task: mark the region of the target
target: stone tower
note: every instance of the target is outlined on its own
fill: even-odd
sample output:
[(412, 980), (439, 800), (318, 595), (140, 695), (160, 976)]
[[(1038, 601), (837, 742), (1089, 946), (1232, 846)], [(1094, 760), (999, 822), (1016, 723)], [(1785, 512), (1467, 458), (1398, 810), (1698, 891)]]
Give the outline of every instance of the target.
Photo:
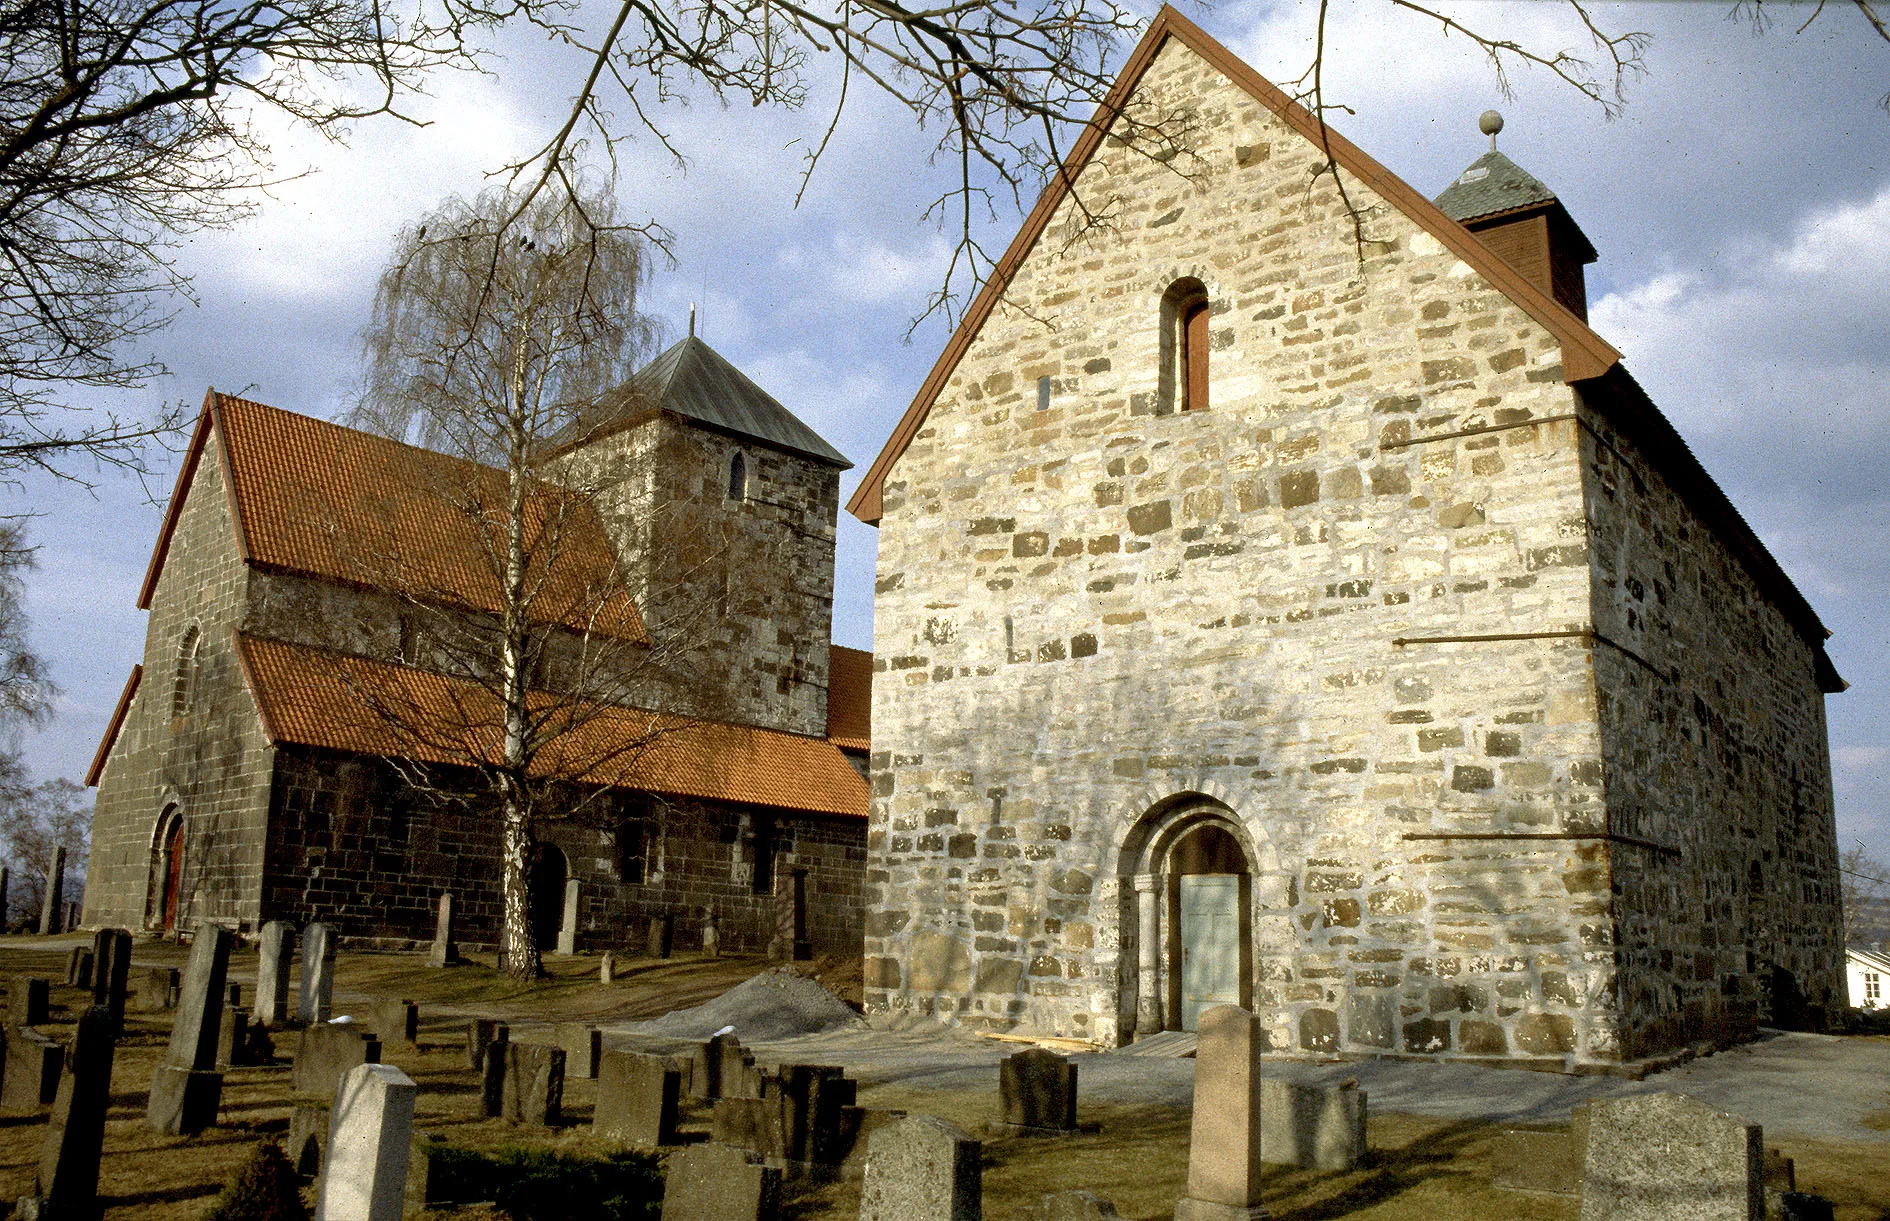
[(627, 384), (605, 397), (555, 455), (556, 478), (592, 494), (625, 566), (667, 677), (661, 704), (694, 715), (812, 735), (825, 734), (839, 474), (851, 465), (841, 454), (703, 341), (692, 335), (655, 358)]

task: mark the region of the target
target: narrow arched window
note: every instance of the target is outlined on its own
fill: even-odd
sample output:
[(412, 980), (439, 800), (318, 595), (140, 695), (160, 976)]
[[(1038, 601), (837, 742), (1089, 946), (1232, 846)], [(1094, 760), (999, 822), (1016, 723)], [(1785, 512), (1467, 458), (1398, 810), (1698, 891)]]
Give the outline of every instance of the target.
[(186, 630), (179, 647), (174, 678), (172, 709), (172, 716), (180, 716), (188, 711), (194, 699), (200, 663), (201, 635), (198, 627), (193, 624)]
[(1209, 401), (1209, 302), (1205, 287), (1198, 279), (1184, 278), (1171, 285), (1163, 297), (1161, 313), (1161, 366), (1158, 393), (1158, 414), (1205, 409)]
[(738, 450), (730, 460), (728, 474), (728, 498), (735, 500), (744, 500), (746, 493), (746, 467), (744, 454)]

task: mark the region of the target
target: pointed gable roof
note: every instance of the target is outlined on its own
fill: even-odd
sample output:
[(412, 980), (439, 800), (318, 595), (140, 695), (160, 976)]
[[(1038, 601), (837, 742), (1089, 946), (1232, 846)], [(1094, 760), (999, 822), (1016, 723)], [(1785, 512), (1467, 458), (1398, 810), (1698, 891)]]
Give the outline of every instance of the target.
[(724, 433), (754, 441), (828, 465), (848, 470), (853, 464), (801, 420), (702, 340), (692, 335), (657, 356), (622, 387), (606, 395), (555, 450), (562, 451), (631, 426), (659, 411), (671, 413)]
[(1175, 38), (1312, 142), (1325, 144), (1338, 165), (1431, 235), (1553, 335), (1562, 348), (1564, 376), (1570, 383), (1599, 377), (1619, 361), (1619, 353), (1572, 312), (1529, 281), (1431, 201), (1350, 142), (1303, 107), (1169, 5), (1163, 5), (1118, 78), (970, 307), (899, 424), (848, 502), (847, 510), (870, 525), (881, 517), (883, 485), (897, 459), (915, 437), (940, 392), (1003, 295), (1014, 276), (1166, 42)]
[(1433, 201), (1445, 214), (1461, 223), (1527, 206), (1557, 202), (1557, 197), (1546, 185), (1519, 167), (1502, 153), (1493, 149), (1474, 162)]

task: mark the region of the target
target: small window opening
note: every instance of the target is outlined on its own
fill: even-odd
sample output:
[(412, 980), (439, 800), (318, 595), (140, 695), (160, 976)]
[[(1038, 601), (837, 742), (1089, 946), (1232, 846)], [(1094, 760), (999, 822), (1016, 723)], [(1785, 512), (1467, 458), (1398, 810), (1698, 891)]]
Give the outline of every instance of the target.
[(1206, 409), (1209, 401), (1209, 303), (1205, 287), (1198, 279), (1186, 278), (1174, 283), (1163, 296), (1161, 315), (1161, 365), (1158, 389), (1158, 414)]
[(172, 716), (181, 716), (189, 710), (195, 699), (201, 652), (201, 634), (199, 628), (193, 624), (186, 631), (180, 644), (174, 678)]
[(626, 820), (619, 825), (615, 836), (620, 880), (626, 884), (644, 884), (647, 872), (647, 834), (645, 824), (639, 820)]
[(1041, 376), (1037, 382), (1037, 411), (1044, 411), (1049, 408), (1051, 401), (1051, 379), (1047, 376)]
[(728, 482), (728, 498), (735, 500), (744, 500), (746, 495), (746, 480), (745, 457), (743, 453), (738, 451), (732, 457), (729, 465)]
[(753, 848), (754, 854), (751, 891), (756, 895), (767, 895), (773, 893), (775, 881), (776, 842), (774, 820), (768, 816), (758, 816), (755, 822)]

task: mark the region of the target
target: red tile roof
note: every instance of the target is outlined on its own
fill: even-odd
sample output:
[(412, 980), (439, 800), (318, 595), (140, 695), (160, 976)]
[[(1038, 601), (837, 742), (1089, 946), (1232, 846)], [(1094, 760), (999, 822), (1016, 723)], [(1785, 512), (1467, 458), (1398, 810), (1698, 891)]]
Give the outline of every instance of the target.
[[(148, 608), (205, 445), (213, 434), (219, 442), (239, 544), (247, 564), (395, 591), (423, 600), (490, 613), (501, 609), (501, 588), (494, 548), (502, 539), (479, 521), (485, 507), (504, 513), (506, 482), (499, 470), (210, 390), (185, 460), (137, 605)], [(552, 568), (534, 598), (534, 619), (635, 640), (647, 639), (636, 607), (620, 583), (614, 551), (590, 500), (549, 483), (535, 482), (530, 494), (527, 551)]]
[(829, 654), (828, 716), (827, 737), (844, 750), (870, 751), (871, 692), (873, 655), (869, 652), (833, 645)]
[[(589, 706), (568, 714), (571, 726), (538, 756), (540, 775), (664, 794), (864, 818), (868, 808), (868, 786), (834, 742), (763, 729), (685, 719), (624, 707)], [(323, 653), (303, 647), (238, 636), (238, 655), (271, 741), (363, 754), (402, 757), (435, 764), (468, 765), (497, 758), (500, 735), (497, 700), (473, 683), (398, 665)], [(548, 719), (561, 715), (548, 695), (538, 709)]]

